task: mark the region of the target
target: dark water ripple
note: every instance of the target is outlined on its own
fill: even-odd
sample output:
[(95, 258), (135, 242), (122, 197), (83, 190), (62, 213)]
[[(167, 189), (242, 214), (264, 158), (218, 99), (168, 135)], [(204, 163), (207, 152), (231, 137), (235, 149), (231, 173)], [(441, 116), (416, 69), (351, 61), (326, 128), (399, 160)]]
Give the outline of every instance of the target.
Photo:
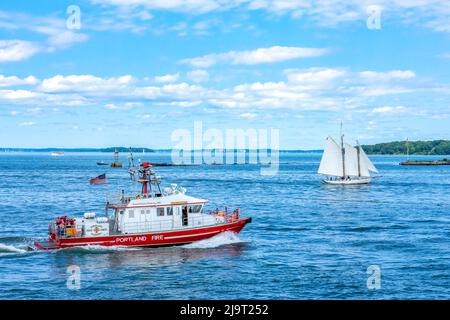
[[(39, 154), (1, 154), (0, 160), (0, 299), (7, 299), (201, 299), (324, 299), (328, 298), (339, 299), (450, 299), (450, 203), (449, 199), (450, 167), (402, 167), (397, 165), (401, 158), (377, 156), (373, 158), (382, 175), (369, 186), (346, 188), (322, 185), (316, 172), (319, 160), (318, 155), (282, 154), (279, 174), (272, 177), (260, 175), (260, 166), (231, 166), (161, 167), (157, 169), (167, 184), (175, 182), (187, 188), (189, 194), (210, 199), (209, 209), (219, 206), (240, 207), (243, 214), (253, 216), (253, 221), (238, 238), (229, 235), (204, 243), (185, 247), (129, 250), (122, 248), (82, 248), (45, 252), (31, 252), (26, 249), (33, 241), (45, 238), (49, 219), (62, 214), (81, 214), (87, 211), (102, 212), (106, 193), (132, 188), (138, 189), (127, 180), (126, 169), (114, 169), (96, 166), (96, 160), (107, 160), (104, 155), (71, 154), (60, 158)], [(382, 286), (380, 290), (367, 290), (368, 265), (379, 265), (382, 273)], [(68, 268), (71, 264), (81, 267), (81, 290), (69, 290), (66, 285)], [(103, 172), (107, 173), (110, 185), (90, 187), (87, 179)], [(145, 154), (146, 160), (165, 162), (170, 160), (170, 154)]]

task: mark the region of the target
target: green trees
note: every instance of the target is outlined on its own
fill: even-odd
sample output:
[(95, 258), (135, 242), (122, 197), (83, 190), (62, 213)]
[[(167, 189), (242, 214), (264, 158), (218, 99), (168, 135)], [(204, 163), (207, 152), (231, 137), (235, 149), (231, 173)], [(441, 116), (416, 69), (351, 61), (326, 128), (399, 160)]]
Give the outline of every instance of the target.
[(428, 155), (450, 155), (450, 140), (435, 140), (433, 141), (396, 141), (387, 143), (383, 143), (372, 145), (362, 145), (363, 149), (369, 154), (406, 154), (409, 147), (409, 154)]

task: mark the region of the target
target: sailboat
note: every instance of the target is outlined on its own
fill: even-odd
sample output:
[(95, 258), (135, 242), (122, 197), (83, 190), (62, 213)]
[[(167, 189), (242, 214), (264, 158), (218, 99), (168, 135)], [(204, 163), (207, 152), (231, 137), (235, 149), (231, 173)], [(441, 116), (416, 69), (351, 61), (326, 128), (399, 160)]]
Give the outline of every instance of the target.
[(352, 146), (343, 141), (343, 135), (341, 135), (341, 142), (340, 146), (332, 137), (327, 137), (326, 144), (319, 168), (318, 173), (327, 177), (323, 181), (324, 183), (336, 185), (357, 185), (370, 183), (372, 178), (369, 172), (373, 172), (377, 173), (378, 171), (359, 144)]

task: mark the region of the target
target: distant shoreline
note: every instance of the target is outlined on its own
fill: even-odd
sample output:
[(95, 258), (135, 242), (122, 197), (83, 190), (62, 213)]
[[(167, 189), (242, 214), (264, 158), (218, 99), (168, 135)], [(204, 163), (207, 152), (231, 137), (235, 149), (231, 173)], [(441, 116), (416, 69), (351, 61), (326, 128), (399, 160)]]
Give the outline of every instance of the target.
[(380, 143), (372, 145), (361, 145), (367, 154), (376, 155), (376, 154), (383, 155), (419, 155), (423, 156), (428, 155), (440, 155), (442, 156), (450, 154), (450, 140), (443, 140), (421, 141), (410, 141), (407, 140), (403, 141), (396, 141), (384, 143)]
[[(0, 148), (0, 153), (11, 152), (30, 152), (47, 153), (56, 152), (79, 153), (112, 153), (116, 150), (120, 153), (129, 153), (131, 149), (127, 148), (119, 147), (115, 148), (114, 147), (110, 148)], [(144, 151), (145, 153), (166, 152), (171, 152), (175, 149), (160, 149), (138, 148), (132, 148), (131, 152), (136, 153), (141, 153)], [(288, 153), (322, 153), (324, 150), (278, 150), (279, 152)], [(224, 152), (232, 152), (230, 151), (241, 152), (243, 151), (248, 152), (260, 152), (260, 150), (238, 149), (233, 150), (219, 150)], [(191, 152), (200, 152), (198, 151), (211, 152), (215, 150), (210, 149), (203, 149), (201, 150), (191, 150)], [(218, 150), (216, 152), (220, 151)]]
[[(396, 141), (384, 143), (380, 143), (371, 145), (362, 145), (362, 147), (368, 155), (387, 155), (404, 156), (408, 155), (433, 156), (443, 156), (450, 155), (450, 140), (434, 140), (432, 141)], [(117, 146), (119, 147), (91, 148), (55, 148), (51, 147), (41, 148), (0, 148), (0, 153), (9, 152), (28, 152), (49, 153), (56, 152), (79, 153), (112, 153), (116, 150), (121, 153), (129, 153), (130, 147)], [(141, 147), (132, 147), (131, 152), (138, 153), (172, 152), (172, 149), (156, 149)], [(305, 154), (310, 153), (316, 154), (323, 153), (322, 149), (305, 150), (301, 149), (287, 150), (279, 150), (280, 153), (301, 153)], [(248, 153), (255, 152), (262, 152), (258, 149), (237, 149), (231, 150), (216, 149), (216, 152), (244, 152)], [(191, 150), (191, 152), (214, 152), (214, 149), (198, 149), (196, 150)]]
[[(104, 151), (101, 149), (49, 149), (45, 148), (43, 149), (13, 148), (0, 148), (0, 154), (17, 153), (28, 153), (49, 154), (49, 155), (53, 152), (61, 152), (69, 154), (72, 153), (103, 153), (106, 154), (115, 152), (113, 151)], [(279, 153), (284, 154), (293, 154), (297, 153), (304, 154), (322, 154), (324, 150), (279, 150)], [(408, 156), (407, 154), (397, 153), (377, 153), (365, 152), (371, 156), (393, 156), (404, 157)], [(155, 153), (170, 153), (173, 151), (170, 149), (150, 149), (143, 152), (148, 154)], [(450, 154), (430, 154), (414, 153), (410, 153), (409, 156), (417, 157), (418, 156), (424, 157), (433, 156), (450, 156)], [(132, 152), (136, 154), (142, 154), (142, 150), (138, 151), (133, 150)], [(248, 153), (255, 152), (256, 150), (247, 150), (244, 152)], [(121, 153), (128, 154), (129, 150), (127, 151), (118, 151)], [(202, 150), (205, 152), (211, 152), (211, 150)], [(193, 153), (200, 151), (198, 150), (192, 150)], [(235, 151), (241, 152), (244, 150), (236, 150)]]

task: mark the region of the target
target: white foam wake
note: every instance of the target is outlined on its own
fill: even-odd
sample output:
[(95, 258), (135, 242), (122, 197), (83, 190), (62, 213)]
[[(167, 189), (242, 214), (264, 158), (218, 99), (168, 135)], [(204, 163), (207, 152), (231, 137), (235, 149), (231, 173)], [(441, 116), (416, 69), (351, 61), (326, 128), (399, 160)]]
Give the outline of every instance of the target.
[(21, 249), (11, 245), (8, 245), (0, 243), (0, 253), (23, 253), (27, 252), (27, 250)]
[(185, 245), (182, 247), (189, 248), (215, 248), (220, 246), (244, 242), (244, 241), (240, 239), (236, 233), (229, 231), (225, 232), (223, 232), (213, 237), (203, 240), (202, 240)]

